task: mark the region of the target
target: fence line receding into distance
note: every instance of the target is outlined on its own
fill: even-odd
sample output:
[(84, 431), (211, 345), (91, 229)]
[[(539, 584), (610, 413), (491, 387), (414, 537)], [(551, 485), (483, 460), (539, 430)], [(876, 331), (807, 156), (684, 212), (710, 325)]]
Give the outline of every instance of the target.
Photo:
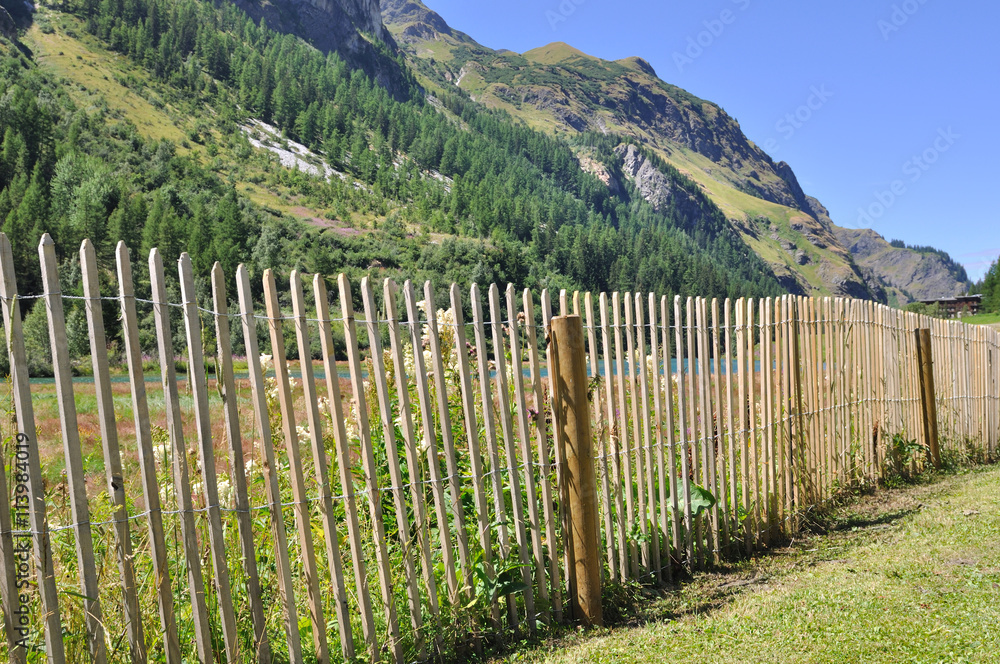
[[(6, 638), (0, 652), (13, 662), (40, 661), (250, 661), (431, 660), (445, 648), (470, 652), (511, 631), (527, 633), (568, 617), (564, 454), (554, 427), (546, 328), (553, 315), (581, 314), (585, 327), (604, 582), (666, 583), (681, 568), (702, 569), (728, 557), (752, 553), (797, 530), (808, 512), (848, 488), (920, 471), (926, 464), (915, 330), (931, 328), (942, 454), (995, 458), (1000, 434), (1000, 330), (929, 318), (860, 300), (796, 297), (726, 301), (635, 294), (541, 293), (451, 286), (445, 303), (431, 285), (337, 281), (291, 273), (288, 283), (269, 271), (254, 285), (247, 273), (196, 275), (185, 253), (168, 281), (160, 253), (152, 251), (139, 298), (127, 248), (118, 246), (116, 266), (100, 265), (89, 241), (79, 251), (83, 297), (63, 294), (53, 242), (46, 235), (39, 248), (45, 293), (18, 295), (10, 242), (0, 233), (0, 290), (10, 362), (10, 393), (17, 422), (3, 450), (8, 473), (0, 473), (0, 590)], [(31, 381), (22, 317), (29, 307), (45, 307), (56, 395)], [(84, 311), (93, 384), (75, 381), (66, 307)], [(122, 361), (129, 382), (112, 382), (112, 361)], [(42, 408), (59, 426), (41, 426)], [(234, 344), (247, 358), (234, 366)], [(160, 378), (147, 382), (143, 364)]]

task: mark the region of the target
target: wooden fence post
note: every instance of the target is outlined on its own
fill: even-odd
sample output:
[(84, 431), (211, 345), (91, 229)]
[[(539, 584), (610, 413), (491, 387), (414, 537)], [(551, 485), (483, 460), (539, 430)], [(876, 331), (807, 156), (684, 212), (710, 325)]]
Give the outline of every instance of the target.
[(584, 344), (583, 321), (578, 315), (553, 318), (551, 326), (551, 336), (556, 369), (553, 383), (556, 395), (556, 418), (560, 420), (567, 467), (564, 475), (569, 499), (571, 552), (570, 579), (573, 615), (586, 626), (600, 626), (604, 624), (601, 603), (600, 559), (596, 484)]
[(933, 361), (931, 337), (930, 329), (923, 328), (916, 330), (918, 358), (922, 403), (922, 414), (923, 428), (928, 447), (928, 453), (929, 461), (939, 470), (942, 466), (939, 447), (935, 387), (933, 371)]

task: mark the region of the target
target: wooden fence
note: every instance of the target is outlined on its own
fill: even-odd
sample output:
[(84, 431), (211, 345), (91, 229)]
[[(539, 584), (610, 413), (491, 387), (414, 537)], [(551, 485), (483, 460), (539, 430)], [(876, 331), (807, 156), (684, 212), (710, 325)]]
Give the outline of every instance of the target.
[[(546, 624), (567, 620), (561, 450), (554, 443), (545, 334), (553, 314), (581, 314), (585, 324), (605, 582), (666, 583), (680, 568), (701, 569), (723, 558), (755, 552), (796, 530), (807, 513), (845, 489), (919, 471), (925, 463), (914, 330), (931, 327), (943, 454), (994, 458), (1000, 438), (1000, 331), (906, 313), (865, 301), (795, 297), (725, 302), (631, 294), (540, 294), (451, 286), (448, 303), (435, 303), (432, 285), (351, 283), (341, 274), (332, 293), (323, 278), (292, 273), (285, 293), (270, 270), (256, 289), (242, 266), (235, 276), (235, 299), (219, 266), (211, 274), (211, 300), (200, 303), (189, 257), (178, 260), (179, 304), (169, 304), (163, 262), (155, 249), (149, 257), (149, 298), (137, 298), (128, 250), (119, 244), (116, 267), (100, 266), (89, 241), (80, 250), (83, 297), (62, 294), (53, 242), (46, 236), (39, 247), (45, 294), (18, 296), (9, 240), (0, 234), (0, 291), (9, 351), (16, 432), (5, 448), (7, 473), (0, 473), (0, 587), (9, 661), (241, 661), (430, 660), (446, 649), (473, 649), (512, 630), (532, 635)], [(46, 307), (66, 480), (47, 474), (41, 455), (56, 443), (35, 426), (40, 387), (29, 379), (22, 316), (29, 305)], [(65, 310), (69, 306), (85, 308), (94, 385), (73, 382)], [(129, 389), (115, 392), (104, 315), (117, 309)], [(93, 394), (99, 430), (81, 434), (77, 408), (82, 394)], [(173, 323), (182, 323), (185, 377), (177, 378)], [(246, 353), (246, 367), (234, 368), (233, 332)], [(158, 375), (147, 385), (143, 353)], [(101, 277), (118, 288), (101, 293)]]

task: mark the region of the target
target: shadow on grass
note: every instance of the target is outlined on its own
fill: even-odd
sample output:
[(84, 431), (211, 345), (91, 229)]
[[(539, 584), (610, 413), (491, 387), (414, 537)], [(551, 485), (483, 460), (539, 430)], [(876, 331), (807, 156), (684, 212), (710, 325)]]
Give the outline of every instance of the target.
[[(811, 509), (801, 516), (801, 533), (794, 537), (772, 537), (768, 547), (749, 557), (736, 557), (725, 560), (700, 572), (691, 573), (675, 561), (673, 581), (661, 587), (643, 586), (636, 584), (605, 584), (605, 623), (610, 628), (634, 627), (660, 622), (680, 620), (686, 617), (707, 615), (725, 607), (742, 594), (767, 587), (770, 582), (793, 570), (829, 562), (828, 551), (822, 553), (815, 540), (837, 535), (838, 558), (867, 543), (865, 533), (890, 529), (901, 521), (920, 512), (924, 505), (912, 495), (914, 489), (937, 485), (955, 477), (955, 472), (947, 471), (914, 477), (891, 488), (877, 487), (845, 493), (824, 509)], [(734, 548), (740, 550), (743, 542), (736, 542)]]

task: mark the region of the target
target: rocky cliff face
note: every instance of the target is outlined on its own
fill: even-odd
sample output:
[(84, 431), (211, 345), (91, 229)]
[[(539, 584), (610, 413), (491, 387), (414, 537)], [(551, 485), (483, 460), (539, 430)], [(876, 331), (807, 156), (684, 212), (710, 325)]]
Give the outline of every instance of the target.
[(18, 29), (27, 29), (31, 24), (33, 15), (36, 8), (31, 0), (0, 0), (0, 35), (16, 41)]
[(0, 35), (12, 39), (16, 39), (16, 26), (11, 16), (4, 7), (0, 6)]
[(888, 300), (896, 299), (901, 305), (914, 301), (954, 297), (967, 292), (970, 286), (962, 270), (940, 255), (893, 246), (880, 235), (871, 229), (849, 229), (837, 228), (837, 234), (843, 244), (848, 247), (857, 262), (872, 281), (880, 282), (888, 292)]
[(298, 35), (323, 52), (335, 52), (352, 67), (361, 69), (398, 97), (407, 93), (406, 78), (394, 59), (378, 48), (372, 40), (382, 40), (394, 51), (395, 42), (383, 25), (379, 0), (234, 0), (234, 4), (243, 10), (257, 22), (264, 18), (270, 27), (279, 31)]
[(380, 5), (378, 0), (308, 0), (313, 6), (332, 15), (343, 14), (353, 23), (356, 29), (373, 35), (379, 39), (385, 39), (385, 30), (382, 22)]

